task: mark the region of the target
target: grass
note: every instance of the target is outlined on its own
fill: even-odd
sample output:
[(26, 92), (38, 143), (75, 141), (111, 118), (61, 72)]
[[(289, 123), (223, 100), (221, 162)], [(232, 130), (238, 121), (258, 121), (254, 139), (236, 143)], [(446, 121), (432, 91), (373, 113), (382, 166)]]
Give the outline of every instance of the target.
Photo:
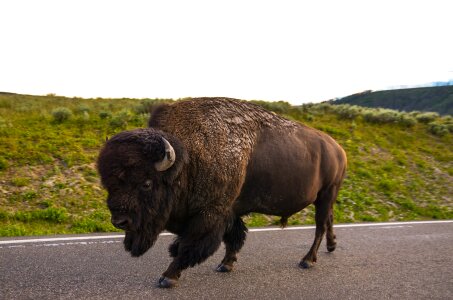
[[(53, 96), (0, 95), (0, 236), (7, 236), (116, 231), (110, 223), (110, 214), (105, 204), (106, 193), (101, 187), (94, 163), (100, 148), (107, 137), (123, 130), (146, 126), (148, 113), (156, 104), (171, 100), (153, 99), (86, 99)], [(439, 219), (453, 219), (453, 134), (448, 130), (439, 135), (430, 131), (430, 123), (416, 122), (409, 126), (398, 122), (384, 123), (368, 122), (357, 108), (350, 109), (346, 107), (337, 110), (328, 104), (307, 105), (294, 107), (284, 102), (258, 102), (268, 109), (326, 132), (335, 138), (344, 148), (348, 155), (348, 173), (333, 213), (337, 222), (387, 221)], [(314, 209), (310, 207), (288, 219), (288, 225), (314, 224)], [(279, 225), (279, 218), (257, 214), (245, 217), (248, 226)], [(452, 119), (438, 117), (433, 121), (447, 126)], [(67, 112), (64, 108), (71, 112), (68, 117), (60, 117), (56, 121), (55, 112)]]

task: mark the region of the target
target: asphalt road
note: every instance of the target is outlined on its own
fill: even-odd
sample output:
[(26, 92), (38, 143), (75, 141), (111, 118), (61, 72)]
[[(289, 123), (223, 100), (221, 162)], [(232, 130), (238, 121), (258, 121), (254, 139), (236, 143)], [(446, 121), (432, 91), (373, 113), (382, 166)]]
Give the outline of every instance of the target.
[(435, 223), (393, 223), (352, 226), (340, 225), (336, 226), (338, 246), (335, 252), (327, 253), (323, 241), (318, 257), (318, 262), (312, 269), (303, 270), (298, 267), (299, 261), (308, 250), (314, 237), (314, 227), (291, 228), (287, 230), (259, 231), (250, 232), (234, 271), (230, 273), (218, 273), (213, 270), (223, 257), (223, 247), (205, 263), (185, 271), (177, 287), (169, 290), (157, 289), (157, 280), (170, 261), (166, 248), (174, 237), (167, 235), (161, 236), (155, 246), (142, 257), (133, 259), (123, 249), (121, 235), (100, 235), (54, 236), (50, 239), (30, 238), (24, 241), (8, 238), (0, 239), (0, 299), (7, 299), (170, 299), (453, 299), (453, 221)]

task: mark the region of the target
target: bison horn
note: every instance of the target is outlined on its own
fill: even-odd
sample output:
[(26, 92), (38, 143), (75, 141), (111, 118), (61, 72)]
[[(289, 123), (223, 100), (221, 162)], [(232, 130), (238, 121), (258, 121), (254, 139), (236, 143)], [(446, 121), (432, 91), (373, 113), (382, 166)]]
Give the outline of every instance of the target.
[(174, 164), (175, 160), (175, 153), (173, 148), (169, 142), (164, 138), (162, 138), (163, 141), (165, 145), (165, 154), (164, 159), (160, 161), (155, 163), (155, 166), (156, 170), (161, 172), (166, 170), (168, 169)]

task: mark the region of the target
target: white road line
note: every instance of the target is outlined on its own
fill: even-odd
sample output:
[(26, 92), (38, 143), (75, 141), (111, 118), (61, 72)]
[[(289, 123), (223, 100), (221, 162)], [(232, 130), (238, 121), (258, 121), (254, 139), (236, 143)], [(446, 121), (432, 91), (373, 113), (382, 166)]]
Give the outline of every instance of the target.
[[(34, 243), (57, 242), (73, 241), (96, 240), (115, 239), (124, 238), (124, 234), (119, 234), (115, 235), (84, 236), (70, 237), (47, 238), (25, 239), (17, 239), (0, 241), (0, 245), (25, 244)], [(334, 225), (334, 228), (343, 228), (366, 227), (370, 227), (395, 228), (406, 227), (406, 225), (432, 224), (453, 223), (453, 220), (442, 220), (440, 221), (422, 221), (400, 222), (372, 223), (346, 224), (340, 224)], [(264, 232), (286, 230), (310, 230), (315, 228), (315, 226), (294, 226), (282, 229), (278, 227), (262, 228), (252, 228), (248, 230), (251, 232)], [(166, 232), (160, 234), (160, 236), (168, 236), (173, 234)]]

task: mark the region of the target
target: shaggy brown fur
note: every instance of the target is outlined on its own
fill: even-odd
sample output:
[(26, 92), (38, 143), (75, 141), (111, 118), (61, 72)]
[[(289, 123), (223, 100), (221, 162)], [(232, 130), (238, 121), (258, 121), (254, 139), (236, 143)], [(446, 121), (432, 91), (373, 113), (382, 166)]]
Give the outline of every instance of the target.
[[(316, 260), (316, 254), (323, 235), (327, 230), (327, 246), (329, 251), (334, 251), (336, 243), (332, 228), (332, 207), (345, 174), (346, 164), (346, 154), (332, 138), (316, 130), (285, 119), (248, 102), (224, 98), (199, 98), (162, 106), (155, 110), (149, 122), (150, 128), (123, 132), (117, 135), (107, 142), (99, 157), (98, 166), (102, 181), (109, 194), (107, 202), (112, 213), (112, 221), (116, 227), (126, 229), (125, 248), (135, 256), (141, 255), (151, 247), (160, 232), (165, 229), (174, 233), (178, 236), (168, 250), (174, 259), (159, 282), (161, 287), (173, 286), (184, 269), (203, 261), (217, 250), (223, 239), (226, 246), (226, 254), (217, 270), (223, 272), (231, 270), (245, 239), (247, 230), (240, 217), (251, 212), (265, 213), (282, 217), (282, 226), (286, 225), (287, 218), (313, 202), (316, 207), (316, 237), (311, 249), (301, 262), (301, 267), (310, 267)], [(165, 172), (156, 172), (154, 163), (164, 158), (164, 145), (162, 137), (169, 141), (176, 153), (176, 163)]]

